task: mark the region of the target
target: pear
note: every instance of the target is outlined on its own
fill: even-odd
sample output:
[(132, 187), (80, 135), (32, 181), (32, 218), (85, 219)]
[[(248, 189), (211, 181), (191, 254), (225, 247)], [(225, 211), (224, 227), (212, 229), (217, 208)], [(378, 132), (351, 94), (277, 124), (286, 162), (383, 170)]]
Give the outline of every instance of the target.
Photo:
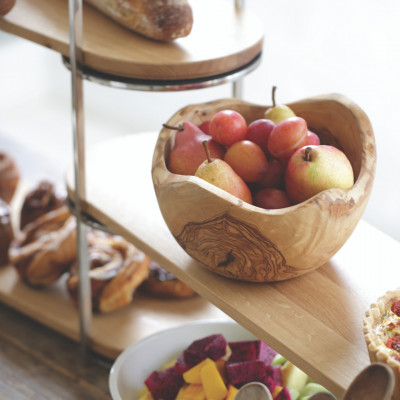
[(252, 197), (250, 189), (240, 176), (234, 171), (228, 163), (221, 159), (212, 159), (209, 152), (207, 139), (203, 143), (207, 158), (197, 169), (194, 175), (220, 188), (246, 202), (252, 205)]
[(276, 124), (277, 124), (282, 121), (291, 117), (296, 116), (292, 109), (291, 109), (287, 106), (283, 104), (276, 104), (275, 98), (276, 86), (273, 86), (272, 91), (272, 99), (273, 105), (271, 108), (267, 109), (265, 113), (264, 114), (264, 118), (267, 119), (271, 120)]
[(223, 158), (225, 153), (225, 147), (213, 140), (210, 135), (205, 133), (198, 127), (191, 122), (186, 121), (181, 125), (176, 127), (165, 124), (162, 125), (168, 129), (177, 130), (175, 137), (175, 144), (168, 158), (167, 164), (170, 171), (175, 174), (188, 175), (194, 175), (194, 174), (198, 167), (206, 158), (203, 146), (201, 141), (209, 140), (209, 148), (211, 157), (218, 158)]

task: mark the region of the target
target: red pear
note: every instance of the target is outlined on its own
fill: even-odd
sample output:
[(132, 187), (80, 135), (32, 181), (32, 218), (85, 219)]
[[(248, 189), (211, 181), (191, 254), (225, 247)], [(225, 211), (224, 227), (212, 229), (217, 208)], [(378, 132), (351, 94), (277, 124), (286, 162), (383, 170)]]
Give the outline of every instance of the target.
[(180, 127), (174, 127), (163, 125), (167, 128), (177, 130), (174, 147), (169, 156), (167, 164), (168, 168), (172, 173), (184, 175), (194, 175), (200, 164), (206, 159), (206, 155), (202, 143), (206, 139), (208, 142), (209, 150), (212, 158), (223, 158), (225, 153), (225, 148), (221, 145), (213, 140), (210, 136), (206, 134), (197, 126), (190, 122), (184, 122)]

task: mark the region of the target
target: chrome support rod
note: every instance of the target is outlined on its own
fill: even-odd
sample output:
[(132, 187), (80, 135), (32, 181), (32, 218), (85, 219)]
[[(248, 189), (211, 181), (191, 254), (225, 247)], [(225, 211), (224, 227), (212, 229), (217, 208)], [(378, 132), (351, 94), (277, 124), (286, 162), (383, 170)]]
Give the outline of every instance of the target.
[[(237, 80), (235, 80), (232, 84), (232, 95), (234, 98), (241, 99), (243, 98), (243, 77), (242, 77)], [(239, 11), (244, 9), (244, 6), (245, 0), (235, 0), (235, 6), (236, 10), (240, 10)]]
[(79, 304), (80, 338), (83, 358), (87, 355), (88, 343), (91, 336), (92, 318), (91, 291), (89, 278), (87, 232), (87, 228), (81, 217), (81, 198), (86, 198), (85, 155), (84, 124), (83, 85), (83, 78), (79, 71), (79, 66), (83, 64), (82, 48), (83, 26), (83, 21), (82, 0), (69, 0), (70, 53), (72, 86), (72, 115), (73, 137), (74, 163), (75, 195), (74, 201), (76, 209), (77, 233), (77, 256), (79, 268)]

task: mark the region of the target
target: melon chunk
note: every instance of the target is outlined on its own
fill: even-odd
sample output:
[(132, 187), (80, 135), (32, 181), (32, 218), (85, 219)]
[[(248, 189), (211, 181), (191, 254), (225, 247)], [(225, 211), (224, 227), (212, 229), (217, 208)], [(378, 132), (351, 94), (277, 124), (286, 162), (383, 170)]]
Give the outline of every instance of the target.
[(281, 367), (282, 381), (283, 385), (296, 390), (299, 392), (305, 387), (308, 378), (307, 374), (290, 362), (288, 361)]
[(146, 379), (145, 384), (154, 399), (174, 400), (180, 389), (184, 383), (182, 376), (174, 367), (170, 367), (164, 371), (153, 371), (150, 376)]
[(215, 361), (220, 358), (224, 356), (226, 352), (227, 344), (226, 340), (222, 334), (214, 334), (201, 339), (195, 340), (184, 352), (184, 360), (187, 365), (192, 366), (196, 365), (202, 361), (206, 358), (209, 358)]
[(267, 365), (271, 364), (277, 353), (277, 352), (260, 340), (256, 340), (252, 341), (247, 341), (229, 342), (229, 346), (232, 352), (231, 356), (229, 358), (228, 363), (233, 363), (243, 361), (250, 361), (257, 360), (265, 362)]

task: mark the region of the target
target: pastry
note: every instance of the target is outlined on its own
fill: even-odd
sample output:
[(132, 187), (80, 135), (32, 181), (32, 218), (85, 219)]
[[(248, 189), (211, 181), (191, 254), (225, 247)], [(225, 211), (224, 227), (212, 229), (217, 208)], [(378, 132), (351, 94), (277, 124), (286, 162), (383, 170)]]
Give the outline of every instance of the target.
[(187, 0), (127, 0), (123, 1), (119, 0), (84, 0), (115, 21), (137, 33), (153, 39), (164, 41), (169, 41), (186, 36), (191, 32), (193, 21), (192, 9)]
[(11, 218), (10, 205), (0, 198), (0, 266), (8, 264), (8, 251), (10, 244), (14, 237), (13, 226), (12, 228)]
[(22, 228), (42, 215), (58, 208), (66, 205), (66, 197), (58, 194), (55, 191), (54, 185), (48, 181), (44, 180), (39, 182), (38, 186), (31, 190), (26, 196), (23, 203), (20, 214), (20, 230)]
[(11, 156), (5, 152), (0, 152), (0, 198), (9, 203), (10, 203), (13, 197), (19, 182), (20, 175), (19, 170), (16, 164)]
[(23, 281), (33, 286), (41, 287), (49, 285), (55, 282), (61, 275), (67, 271), (71, 264), (76, 258), (76, 219), (70, 212), (67, 206), (64, 206), (44, 214), (31, 223), (27, 225), (16, 235), (9, 248), (9, 257), (10, 263), (14, 265)]
[(16, 0), (0, 0), (0, 16), (4, 16), (9, 12), (10, 12), (15, 5)]
[[(88, 233), (88, 254), (90, 265), (89, 275), (91, 284), (92, 296), (92, 306), (93, 310), (103, 313), (111, 311), (125, 306), (131, 303), (136, 288), (148, 277), (149, 269), (149, 260), (147, 256), (130, 243), (120, 236), (89, 228)], [(70, 271), (70, 276), (67, 281), (67, 288), (73, 300), (77, 303), (79, 278), (78, 277), (78, 266), (75, 262)]]
[(174, 275), (170, 273), (163, 268), (157, 263), (152, 260), (150, 263), (150, 274), (148, 279), (144, 282), (142, 286), (142, 290), (149, 294), (153, 295), (157, 297), (176, 298), (189, 298), (194, 296), (197, 294), (190, 287), (181, 281), (177, 279)]
[(400, 289), (388, 291), (388, 292), (377, 300), (366, 313), (366, 317), (364, 320), (364, 334), (371, 362), (381, 362), (385, 363), (391, 367), (395, 376), (395, 387), (392, 400), (400, 400)]

